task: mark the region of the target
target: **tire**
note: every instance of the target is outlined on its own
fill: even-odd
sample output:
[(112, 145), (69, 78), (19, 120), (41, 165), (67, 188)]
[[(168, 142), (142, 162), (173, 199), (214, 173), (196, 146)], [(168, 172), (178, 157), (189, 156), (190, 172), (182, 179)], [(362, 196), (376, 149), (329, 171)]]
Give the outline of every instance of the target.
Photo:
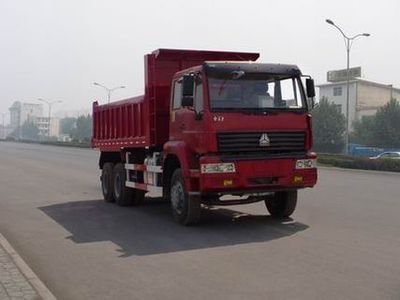
[(142, 204), (145, 200), (145, 194), (146, 192), (141, 190), (133, 189), (134, 192), (132, 205), (136, 206)]
[(269, 198), (265, 200), (265, 204), (269, 213), (270, 213), (272, 217), (279, 218), (286, 218), (293, 214), (295, 210), (297, 202), (297, 191), (285, 191), (283, 192), (276, 192), (273, 197)]
[(113, 163), (108, 162), (103, 165), (101, 177), (101, 185), (103, 196), (105, 202), (115, 202), (114, 196), (113, 193), (114, 188), (113, 183), (114, 178), (113, 177), (113, 167), (114, 167)]
[(190, 197), (186, 191), (181, 169), (177, 168), (173, 173), (171, 180), (170, 196), (172, 213), (175, 220), (179, 223), (186, 226), (191, 225), (197, 224), (200, 218), (201, 206), (200, 199), (196, 197)]
[(123, 163), (119, 163), (114, 166), (114, 186), (113, 193), (116, 204), (120, 206), (132, 206), (134, 203), (134, 190), (125, 186), (126, 176), (126, 171)]

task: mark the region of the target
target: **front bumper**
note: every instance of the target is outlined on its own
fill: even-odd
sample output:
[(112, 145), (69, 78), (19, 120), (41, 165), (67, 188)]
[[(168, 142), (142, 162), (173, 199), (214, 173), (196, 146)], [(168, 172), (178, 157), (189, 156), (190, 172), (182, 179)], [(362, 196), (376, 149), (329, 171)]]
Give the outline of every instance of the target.
[[(191, 180), (191, 191), (197, 190), (202, 194), (217, 194), (221, 195), (226, 194), (238, 194), (277, 191), (313, 187), (317, 181), (317, 168), (303, 169), (296, 169), (296, 164), (297, 158), (284, 158), (280, 159), (252, 160), (242, 160), (234, 161), (235, 167), (235, 172), (229, 173), (215, 173), (207, 174), (198, 172)], [(200, 165), (220, 162), (219, 158), (215, 156), (205, 156), (200, 158)], [(309, 157), (303, 157), (307, 159), (316, 157), (314, 155)]]

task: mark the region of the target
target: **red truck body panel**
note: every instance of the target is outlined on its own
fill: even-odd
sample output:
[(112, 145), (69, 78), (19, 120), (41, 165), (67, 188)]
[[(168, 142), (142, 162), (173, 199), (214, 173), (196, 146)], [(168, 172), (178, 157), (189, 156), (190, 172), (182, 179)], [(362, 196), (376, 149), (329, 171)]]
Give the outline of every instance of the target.
[(102, 151), (118, 151), (122, 148), (154, 147), (163, 145), (169, 138), (169, 109), (172, 78), (176, 72), (195, 66), (200, 65), (205, 61), (255, 61), (259, 57), (259, 53), (226, 52), (214, 51), (159, 49), (145, 56), (145, 92), (143, 96), (131, 98), (103, 105), (93, 102), (93, 130), (92, 147), (98, 148)]

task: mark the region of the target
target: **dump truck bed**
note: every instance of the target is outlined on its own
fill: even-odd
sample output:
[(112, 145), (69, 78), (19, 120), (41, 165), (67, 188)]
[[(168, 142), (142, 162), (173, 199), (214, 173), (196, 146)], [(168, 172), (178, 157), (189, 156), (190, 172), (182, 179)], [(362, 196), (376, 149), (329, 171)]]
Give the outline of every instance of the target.
[(254, 61), (259, 57), (258, 53), (187, 50), (159, 49), (145, 56), (145, 92), (143, 96), (130, 98), (99, 106), (98, 102), (93, 102), (93, 130), (92, 147), (98, 148), (102, 151), (119, 151), (123, 148), (152, 147), (161, 146), (168, 140), (169, 132), (169, 108), (172, 78), (176, 72), (195, 66), (202, 65), (204, 61)]

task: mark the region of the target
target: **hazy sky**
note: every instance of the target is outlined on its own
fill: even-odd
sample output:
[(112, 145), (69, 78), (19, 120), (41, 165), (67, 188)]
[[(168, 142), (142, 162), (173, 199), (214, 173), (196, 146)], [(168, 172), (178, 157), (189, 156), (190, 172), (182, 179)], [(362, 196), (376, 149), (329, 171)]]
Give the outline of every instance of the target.
[(0, 112), (6, 112), (13, 101), (35, 102), (38, 97), (50, 100), (62, 100), (63, 104), (53, 107), (55, 111), (89, 110), (93, 100), (106, 101), (105, 91), (91, 84), (96, 81), (108, 86), (127, 85), (127, 89), (115, 91), (113, 100), (143, 93), (143, 55), (158, 48), (171, 48), (256, 51), (261, 53), (260, 62), (296, 63), (306, 74), (312, 75), (319, 84), (325, 82), (327, 70), (345, 68), (345, 53), (344, 42), (337, 30), (324, 21), (330, 17), (350, 35), (365, 32), (371, 33), (371, 37), (358, 39), (352, 48), (351, 66), (362, 66), (364, 78), (400, 87), (400, 27), (399, 22), (400, 0), (364, 1), (319, 1), (315, 0), (301, 1), (260, 1), (252, 0), (194, 1), (186, 0), (152, 1), (46, 0), (0, 0)]

